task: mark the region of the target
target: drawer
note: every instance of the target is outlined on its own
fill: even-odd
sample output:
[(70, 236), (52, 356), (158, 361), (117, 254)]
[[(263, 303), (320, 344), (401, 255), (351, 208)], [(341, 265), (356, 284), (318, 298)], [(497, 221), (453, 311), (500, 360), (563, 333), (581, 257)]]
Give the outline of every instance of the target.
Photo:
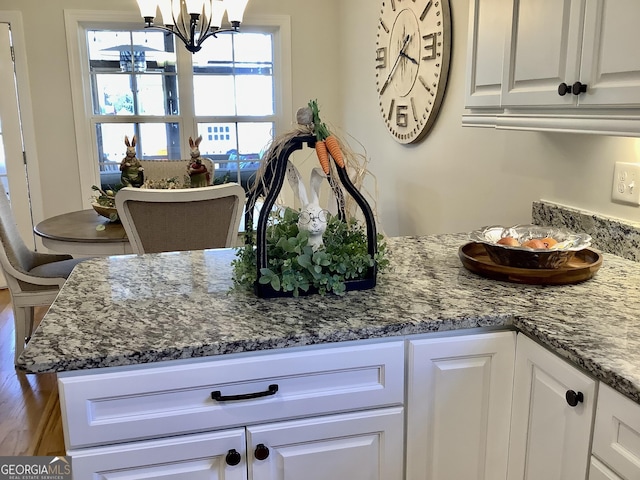
[[(189, 362), (181, 361), (102, 369), (96, 371), (68, 372), (59, 375), (59, 387), (66, 447), (69, 449), (255, 424), (275, 420), (402, 404), (404, 388), (404, 345), (402, 341), (338, 346), (308, 347), (284, 352), (283, 350), (207, 358)], [(243, 398), (251, 394), (263, 395), (255, 398)], [(212, 399), (213, 391), (222, 398)]]
[(629, 479), (640, 479), (640, 405), (627, 398), (607, 385), (601, 384), (599, 390), (593, 441), (592, 452), (595, 456), (621, 477)]

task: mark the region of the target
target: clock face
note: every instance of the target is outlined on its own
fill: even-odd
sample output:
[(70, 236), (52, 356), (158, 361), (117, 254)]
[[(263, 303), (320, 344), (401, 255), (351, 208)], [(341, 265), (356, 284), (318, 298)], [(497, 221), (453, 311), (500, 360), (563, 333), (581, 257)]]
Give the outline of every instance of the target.
[(387, 128), (397, 141), (404, 144), (412, 143), (422, 139), (434, 123), (445, 92), (449, 66), (451, 43), (451, 28), (449, 0), (383, 0), (379, 18), (376, 47), (376, 81), (380, 112)]

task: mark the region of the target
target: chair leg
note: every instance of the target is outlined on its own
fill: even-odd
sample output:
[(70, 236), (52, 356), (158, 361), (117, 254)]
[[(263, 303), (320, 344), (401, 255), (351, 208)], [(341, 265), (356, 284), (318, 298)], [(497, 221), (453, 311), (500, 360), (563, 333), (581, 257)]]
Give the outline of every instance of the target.
[(15, 346), (14, 364), (17, 364), (18, 358), (23, 351), (28, 338), (33, 332), (34, 311), (33, 307), (13, 307), (14, 314)]

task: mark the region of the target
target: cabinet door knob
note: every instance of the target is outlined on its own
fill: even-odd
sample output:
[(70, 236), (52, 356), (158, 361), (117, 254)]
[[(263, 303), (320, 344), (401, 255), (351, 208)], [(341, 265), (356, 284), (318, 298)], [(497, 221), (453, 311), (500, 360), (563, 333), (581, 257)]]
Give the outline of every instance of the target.
[(587, 91), (587, 85), (582, 83), (578, 81), (576, 81), (572, 86), (571, 90), (574, 95), (578, 95)]
[(269, 449), (263, 444), (258, 444), (255, 450), (254, 455), (257, 460), (265, 460), (269, 455)]
[(227, 464), (231, 466), (234, 466), (239, 464), (241, 460), (241, 456), (239, 452), (238, 452), (234, 449), (230, 449), (227, 454), (225, 459)]
[(565, 397), (567, 402), (571, 407), (575, 407), (576, 406), (580, 403), (584, 401), (584, 396), (582, 392), (576, 392), (572, 390), (568, 390), (566, 393)]
[(564, 83), (559, 84), (558, 89), (558, 93), (560, 96), (564, 96), (567, 93), (571, 91), (571, 87), (569, 87), (566, 83), (562, 82)]

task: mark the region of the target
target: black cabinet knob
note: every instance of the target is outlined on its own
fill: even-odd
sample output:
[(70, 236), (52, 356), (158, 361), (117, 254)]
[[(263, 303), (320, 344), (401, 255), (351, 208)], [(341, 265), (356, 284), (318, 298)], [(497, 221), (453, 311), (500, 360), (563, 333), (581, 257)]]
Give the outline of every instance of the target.
[(563, 96), (571, 91), (571, 87), (569, 87), (566, 83), (562, 82), (558, 87), (558, 94), (561, 96)]
[(576, 392), (572, 390), (568, 390), (565, 395), (566, 400), (568, 404), (572, 407), (573, 407), (577, 406), (579, 402), (580, 403), (584, 401), (584, 396), (582, 392)]
[(234, 466), (239, 464), (241, 460), (241, 456), (239, 452), (238, 452), (234, 449), (230, 449), (227, 454), (225, 459), (227, 464), (231, 466)]
[(578, 81), (576, 81), (572, 86), (571, 90), (574, 95), (578, 95), (587, 91), (587, 85), (582, 83)]
[(265, 460), (269, 455), (269, 449), (263, 444), (258, 444), (255, 450), (254, 455), (257, 460)]

